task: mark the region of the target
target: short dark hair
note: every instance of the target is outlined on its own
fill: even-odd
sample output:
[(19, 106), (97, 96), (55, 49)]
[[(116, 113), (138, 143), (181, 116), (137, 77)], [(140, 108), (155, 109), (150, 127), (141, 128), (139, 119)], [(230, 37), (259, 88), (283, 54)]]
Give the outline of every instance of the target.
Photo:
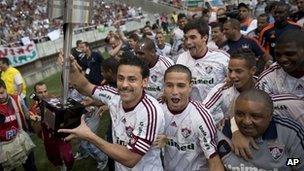
[(219, 27), (221, 32), (222, 30), (223, 32), (223, 23), (219, 22), (213, 22), (211, 23), (210, 24), (210, 25), (212, 29), (215, 28)]
[(82, 42), (82, 40), (77, 40), (76, 43), (77, 48)]
[(6, 89), (6, 85), (4, 81), (1, 79), (0, 80), (0, 87), (2, 87), (2, 88)]
[(4, 57), (2, 58), (0, 58), (0, 61), (4, 64), (9, 65), (10, 63), (8, 58)]
[(267, 13), (263, 13), (261, 14), (256, 18), (265, 17), (267, 18), (267, 22), (269, 23), (269, 17), (270, 19), (269, 15), (265, 14)]
[(240, 21), (236, 19), (232, 18), (231, 18), (227, 20), (226, 20), (224, 24), (230, 23), (232, 27), (233, 28), (239, 30), (240, 30), (241, 26)]
[(179, 20), (183, 18), (187, 18), (187, 16), (183, 13), (179, 13), (177, 17), (178, 21)]
[(209, 34), (209, 27), (207, 23), (202, 19), (200, 18), (201, 19), (196, 19), (192, 20), (185, 25), (184, 30), (185, 35), (189, 30), (196, 29), (201, 35), (202, 36), (208, 36)]
[(304, 31), (303, 31), (299, 29), (291, 29), (286, 31), (279, 37), (276, 45), (284, 44), (294, 42), (298, 48), (304, 49), (304, 38), (303, 40), (304, 35)]
[(173, 65), (166, 69), (168, 70), (165, 71), (164, 78), (164, 82), (166, 79), (166, 77), (168, 73), (174, 72), (178, 72), (187, 74), (189, 80), (189, 84), (190, 82), (191, 84), (192, 74), (189, 68), (183, 65), (179, 64), (174, 64), (176, 65)]
[(230, 59), (241, 59), (246, 61), (246, 63), (247, 67), (251, 68), (256, 66), (256, 61), (255, 54), (248, 48), (240, 48), (235, 51), (235, 52), (231, 54)]
[(106, 59), (102, 62), (101, 66), (102, 64), (102, 69), (105, 71), (110, 71), (110, 70), (114, 72), (116, 75), (117, 71), (117, 70), (119, 63), (115, 58), (111, 58), (111, 57)]
[(139, 37), (138, 34), (134, 33), (132, 33), (129, 37), (129, 39), (132, 39), (137, 42), (139, 41)]
[(83, 42), (81, 43), (85, 45), (85, 46), (90, 48), (91, 50), (91, 47), (89, 43), (90, 42)]
[(36, 93), (37, 86), (47, 85), (43, 82), (37, 82), (34, 86), (34, 90)]
[(119, 63), (118, 67), (122, 65), (125, 65), (136, 66), (140, 68), (141, 68), (141, 74), (143, 78), (148, 78), (150, 73), (148, 65), (146, 63), (136, 56), (128, 56), (130, 57), (125, 57), (120, 60)]
[(273, 102), (270, 96), (265, 91), (253, 88), (248, 90), (247, 90), (240, 93), (241, 94), (237, 97), (236, 101), (243, 100), (245, 100), (259, 102), (263, 103), (267, 109), (268, 109), (271, 114), (273, 113)]
[(242, 7), (247, 8), (245, 9), (249, 10), (249, 6), (244, 3), (239, 3), (238, 8), (239, 9)]

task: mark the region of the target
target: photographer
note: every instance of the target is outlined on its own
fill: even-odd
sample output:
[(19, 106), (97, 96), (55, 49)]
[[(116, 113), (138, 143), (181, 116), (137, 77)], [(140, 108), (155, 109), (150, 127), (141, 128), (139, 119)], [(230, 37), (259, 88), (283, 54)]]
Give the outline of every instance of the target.
[(35, 146), (29, 136), (25, 131), (27, 130), (28, 126), (26, 122), (26, 117), (27, 111), (26, 107), (22, 106), (21, 97), (16, 95), (8, 95), (7, 91), (6, 86), (3, 80), (0, 80), (0, 150), (0, 171), (6, 170), (10, 170), (14, 169), (22, 164), (25, 171), (36, 171), (37, 169), (35, 163), (33, 150), (32, 150)]
[(64, 170), (71, 170), (74, 162), (74, 160), (72, 152), (72, 146), (68, 143), (64, 141), (61, 139), (55, 138), (54, 135), (50, 129), (49, 130), (47, 126), (45, 123), (41, 122), (41, 108), (40, 110), (41, 104), (43, 99), (54, 97), (54, 96), (49, 94), (47, 88), (46, 84), (42, 82), (39, 82), (34, 85), (34, 91), (35, 95), (31, 96), (34, 101), (31, 105), (30, 110), (30, 118), (34, 121), (32, 125), (36, 131), (39, 137), (43, 140), (46, 153), (48, 159), (54, 166), (59, 167)]

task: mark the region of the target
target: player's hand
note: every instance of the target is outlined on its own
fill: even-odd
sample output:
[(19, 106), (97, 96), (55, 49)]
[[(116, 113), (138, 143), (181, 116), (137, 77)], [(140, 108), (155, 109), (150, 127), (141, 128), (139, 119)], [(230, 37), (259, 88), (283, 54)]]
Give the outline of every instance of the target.
[(153, 146), (155, 146), (159, 148), (163, 148), (166, 144), (168, 141), (168, 137), (167, 139), (166, 135), (158, 135), (156, 139), (153, 143)]
[(248, 137), (243, 135), (238, 129), (237, 131), (233, 132), (232, 137), (232, 149), (236, 155), (241, 157), (245, 159), (246, 160), (248, 160), (252, 158), (252, 152), (250, 148), (250, 146), (257, 150), (260, 148), (258, 146), (252, 137)]
[(70, 140), (75, 138), (86, 139), (92, 134), (94, 134), (86, 124), (84, 118), (86, 116), (82, 115), (81, 119), (81, 123), (77, 128), (71, 129), (59, 129), (58, 132), (61, 133), (66, 133), (71, 134), (65, 138), (63, 139), (66, 141), (70, 141)]

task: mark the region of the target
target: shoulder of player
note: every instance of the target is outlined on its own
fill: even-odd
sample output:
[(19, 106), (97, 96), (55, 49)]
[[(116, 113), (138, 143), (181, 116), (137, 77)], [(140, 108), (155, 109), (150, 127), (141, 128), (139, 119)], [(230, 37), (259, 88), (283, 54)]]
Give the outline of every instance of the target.
[(275, 124), (277, 129), (277, 133), (284, 136), (291, 136), (292, 134), (300, 139), (303, 150), (304, 148), (304, 129), (302, 125), (296, 121), (292, 119), (278, 115), (274, 115), (272, 118)]
[(159, 100), (157, 100), (151, 96), (147, 94), (145, 94), (145, 95), (142, 99), (140, 103), (141, 105), (140, 107), (139, 105), (138, 111), (142, 113), (145, 111), (149, 114), (147, 115), (153, 114), (151, 115), (158, 114), (159, 112), (163, 112), (162, 108), (162, 104), (157, 101)]
[[(189, 107), (190, 111), (189, 112), (193, 117), (198, 118), (194, 120), (201, 119), (202, 119), (206, 122), (209, 122), (210, 119), (210, 121), (212, 120), (212, 116), (209, 110), (204, 106), (202, 102), (196, 101), (192, 101), (192, 100), (189, 102), (190, 108)], [(200, 122), (199, 120), (198, 122)]]
[(211, 58), (216, 58), (216, 59), (220, 58), (224, 58), (229, 59), (230, 56), (226, 51), (219, 49), (208, 48), (208, 52), (206, 56), (206, 57)]
[(160, 55), (158, 61), (159, 63), (163, 65), (167, 68), (168, 68), (173, 65), (173, 61), (170, 59), (164, 56)]
[(226, 85), (226, 83), (220, 83), (218, 84), (214, 87), (211, 90), (208, 95), (208, 96), (203, 102), (206, 108), (209, 109), (219, 100), (220, 100), (221, 96), (224, 96), (222, 95), (226, 93), (225, 92), (229, 91), (230, 88), (234, 88), (231, 86)]
[(102, 91), (106, 91), (112, 93), (114, 95), (119, 95), (118, 92), (117, 88), (112, 87), (107, 85), (102, 85), (104, 86), (95, 86), (92, 91), (92, 95), (94, 95), (98, 90)]
[(257, 80), (257, 82), (258, 82), (264, 78), (267, 77), (271, 76), (271, 77), (275, 78), (277, 77), (273, 77), (272, 74), (276, 74), (276, 70), (277, 71), (281, 69), (281, 66), (277, 63), (275, 63), (267, 69), (262, 72)]
[(302, 101), (302, 100), (293, 94), (287, 93), (283, 93), (285, 94), (272, 94), (270, 95), (273, 101), (275, 102), (282, 101), (293, 100), (298, 101), (296, 100)]

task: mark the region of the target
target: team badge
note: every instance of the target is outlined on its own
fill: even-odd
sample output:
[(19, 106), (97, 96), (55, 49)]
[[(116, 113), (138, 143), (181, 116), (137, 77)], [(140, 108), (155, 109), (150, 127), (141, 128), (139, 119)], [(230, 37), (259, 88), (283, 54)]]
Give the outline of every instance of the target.
[(152, 75), (151, 78), (153, 82), (156, 82), (157, 80), (157, 76), (156, 75)]
[(187, 128), (182, 128), (181, 131), (182, 136), (185, 138), (189, 137), (191, 133), (191, 130)]
[(137, 140), (137, 138), (138, 137), (134, 136), (130, 139), (130, 144), (135, 144)]
[(284, 148), (278, 145), (270, 145), (272, 146), (268, 146), (268, 148), (270, 152), (273, 159), (277, 161), (279, 159), (283, 156)]
[(125, 128), (127, 129), (126, 130), (127, 136), (131, 138), (132, 136), (132, 134), (133, 128), (129, 126)]
[(205, 69), (208, 74), (212, 72), (213, 68), (212, 66), (208, 66), (206, 67), (205, 68)]

